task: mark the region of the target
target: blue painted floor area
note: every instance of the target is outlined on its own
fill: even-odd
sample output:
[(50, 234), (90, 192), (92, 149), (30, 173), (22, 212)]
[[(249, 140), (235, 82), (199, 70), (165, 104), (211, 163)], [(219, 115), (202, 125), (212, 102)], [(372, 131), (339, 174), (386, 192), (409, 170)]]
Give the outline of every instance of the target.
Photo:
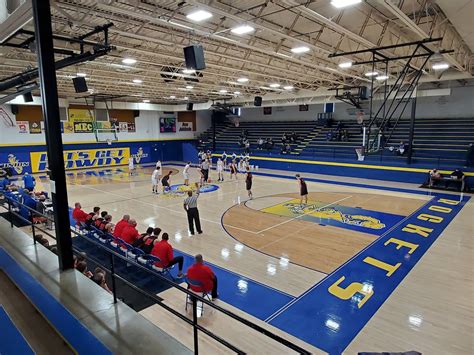
[(469, 199), (469, 197), (464, 197), (462, 202), (435, 197), (393, 229), (381, 237), (318, 284), (299, 297), (287, 307), (270, 320), (270, 324), (319, 348), (332, 354), (341, 354), (350, 343), (440, 235)]
[(0, 304), (0, 354), (5, 355), (18, 355), (35, 354), (31, 348), (24, 337), (17, 328), (3, 307)]
[[(294, 299), (292, 296), (212, 264), (206, 263), (212, 268), (218, 279), (218, 291), (221, 300), (259, 319), (264, 320), (279, 309)], [(115, 258), (115, 272), (122, 277), (153, 294), (157, 294), (162, 292), (171, 287), (170, 285), (156, 276), (119, 258)], [(110, 254), (106, 249), (98, 247), (82, 237), (77, 237), (73, 239), (74, 246), (100, 261), (105, 267), (110, 268)], [(194, 258), (190, 255), (181, 252), (175, 249), (174, 252), (175, 256), (180, 255), (184, 257), (184, 271), (194, 263)], [(176, 278), (178, 272), (177, 265), (171, 270), (171, 274)], [(263, 303), (258, 300), (265, 300)], [(184, 281), (178, 279), (177, 282)]]
[(78, 354), (84, 354), (89, 353), (98, 354), (110, 354), (112, 353), (58, 301), (11, 257), (4, 249), (0, 247), (0, 267), (25, 295), (38, 310)]

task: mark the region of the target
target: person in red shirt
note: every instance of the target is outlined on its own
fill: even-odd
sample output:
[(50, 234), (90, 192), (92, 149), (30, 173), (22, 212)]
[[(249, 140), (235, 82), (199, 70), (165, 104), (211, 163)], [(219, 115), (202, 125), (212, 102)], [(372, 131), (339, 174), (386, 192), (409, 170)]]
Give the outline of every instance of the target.
[(86, 221), (89, 215), (81, 209), (82, 207), (80, 203), (76, 201), (75, 206), (75, 207), (72, 213), (72, 216), (75, 221), (77, 226), (80, 226), (86, 223)]
[(120, 239), (129, 244), (133, 244), (139, 237), (140, 239), (140, 234), (136, 228), (137, 224), (135, 220), (134, 219), (130, 219), (129, 221), (129, 225), (124, 228), (120, 236)]
[(218, 298), (217, 287), (217, 278), (213, 272), (210, 267), (206, 266), (203, 262), (203, 258), (201, 254), (197, 254), (195, 257), (195, 264), (188, 268), (187, 273), (187, 277), (190, 282), (197, 281), (203, 285), (201, 286), (197, 286), (190, 283), (189, 286), (190, 289), (196, 292), (210, 292), (213, 300)]
[(129, 224), (130, 216), (128, 215), (124, 215), (122, 219), (115, 225), (113, 236), (119, 238), (121, 237), (121, 233), (123, 232), (124, 228), (128, 226)]
[(162, 268), (169, 267), (173, 265), (178, 264), (178, 273), (177, 277), (179, 278), (183, 277), (183, 272), (182, 274), (184, 260), (183, 256), (178, 256), (174, 257), (173, 250), (172, 246), (168, 243), (169, 237), (167, 233), (163, 233), (161, 241), (155, 241), (153, 248), (150, 254), (159, 258), (161, 262), (156, 262), (155, 265)]

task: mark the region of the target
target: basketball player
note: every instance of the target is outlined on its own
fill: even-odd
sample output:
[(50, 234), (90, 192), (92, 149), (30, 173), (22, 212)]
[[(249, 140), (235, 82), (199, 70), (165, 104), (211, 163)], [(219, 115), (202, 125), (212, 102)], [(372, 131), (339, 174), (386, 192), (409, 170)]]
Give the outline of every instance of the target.
[(224, 177), (223, 172), (224, 162), (220, 159), (222, 158), (218, 158), (217, 165), (218, 180), (219, 182), (223, 182), (224, 181)]
[(229, 165), (230, 175), (230, 180), (232, 180), (232, 176), (234, 175), (236, 180), (238, 180), (237, 173), (237, 168), (235, 163), (235, 159), (234, 161), (233, 159)]
[(295, 176), (298, 181), (300, 190), (300, 205), (303, 205), (303, 200), (305, 205), (307, 204), (307, 198), (308, 192), (306, 183), (302, 177), (301, 178), (299, 174), (296, 174)]
[(184, 185), (187, 186), (189, 185), (189, 171), (191, 162), (188, 161), (184, 168), (183, 173), (184, 181)]
[(249, 167), (246, 167), (246, 180), (245, 178), (246, 184), (246, 188), (248, 195), (249, 199), (252, 200), (253, 196), (251, 189), (252, 189), (252, 181), (253, 177), (251, 172), (250, 171)]
[(152, 185), (152, 191), (154, 194), (158, 194), (159, 178), (161, 174), (161, 169), (160, 167), (156, 167), (153, 172), (151, 177)]
[(208, 182), (209, 176), (209, 168), (210, 166), (209, 161), (210, 160), (206, 159), (201, 163), (201, 171), (203, 175), (203, 180), (204, 184)]
[(134, 159), (133, 157), (129, 157), (128, 163), (129, 171), (129, 175), (132, 176), (134, 172), (135, 167), (134, 166)]
[(163, 191), (163, 193), (166, 193), (170, 191), (170, 182), (169, 180), (172, 173), (172, 171), (169, 171), (161, 180)]
[(159, 159), (156, 164), (156, 168), (159, 168), (160, 172), (162, 171), (162, 163)]
[(227, 164), (227, 155), (225, 151), (223, 151), (222, 156), (223, 157), (221, 157), (225, 167)]

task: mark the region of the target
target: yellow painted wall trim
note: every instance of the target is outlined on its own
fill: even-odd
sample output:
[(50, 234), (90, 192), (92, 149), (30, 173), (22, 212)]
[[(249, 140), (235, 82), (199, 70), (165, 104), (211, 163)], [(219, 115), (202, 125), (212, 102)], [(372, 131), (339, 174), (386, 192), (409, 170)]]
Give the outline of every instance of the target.
[[(163, 139), (139, 139), (123, 140), (119, 140), (113, 143), (125, 143), (146, 142), (150, 142), (173, 141), (180, 141), (195, 140), (195, 138), (167, 138)], [(42, 146), (46, 144), (45, 142), (39, 142), (35, 143), (31, 143), (11, 144), (0, 144), (0, 147), (11, 147), (34, 146)], [(73, 141), (71, 142), (63, 142), (63, 145), (74, 144), (100, 144), (96, 141)], [(102, 144), (106, 144), (105, 142)]]

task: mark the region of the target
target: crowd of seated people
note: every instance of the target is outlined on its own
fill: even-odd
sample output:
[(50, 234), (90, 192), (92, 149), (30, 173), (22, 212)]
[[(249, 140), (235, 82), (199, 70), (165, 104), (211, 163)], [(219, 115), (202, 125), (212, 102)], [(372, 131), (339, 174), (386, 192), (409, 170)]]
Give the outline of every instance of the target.
[[(170, 268), (174, 265), (178, 264), (178, 272), (177, 277), (182, 278), (186, 276), (188, 280), (189, 288), (196, 292), (204, 292), (212, 295), (213, 300), (218, 297), (217, 290), (217, 278), (209, 267), (203, 264), (202, 255), (196, 255), (194, 264), (188, 268), (185, 276), (184, 271), (184, 257), (180, 255), (174, 255), (174, 251), (169, 239), (168, 233), (164, 232), (159, 228), (150, 227), (142, 234), (137, 230), (137, 221), (126, 214), (114, 225), (112, 222), (112, 217), (105, 211), (100, 212), (100, 207), (95, 207), (89, 214), (82, 209), (81, 203), (77, 202), (73, 212), (73, 217), (76, 221), (77, 227), (86, 231), (92, 229), (101, 231), (119, 244), (128, 248), (139, 248), (144, 254), (140, 256), (145, 259), (149, 259), (153, 265), (161, 270)], [(106, 289), (105, 275), (99, 275), (88, 273), (86, 268), (81, 264), (81, 272), (92, 279)]]
[(346, 143), (349, 139), (349, 134), (347, 130), (348, 129), (345, 129), (343, 124), (342, 121), (339, 121), (335, 129), (331, 129), (328, 133), (327, 131), (326, 140), (329, 141), (346, 141)]
[(429, 173), (428, 180), (427, 184), (425, 183), (429, 187), (435, 187), (448, 189), (450, 187), (454, 185), (455, 188), (459, 188), (462, 192), (465, 188), (465, 175), (461, 169), (456, 169), (448, 176), (444, 176), (436, 169), (432, 169)]

